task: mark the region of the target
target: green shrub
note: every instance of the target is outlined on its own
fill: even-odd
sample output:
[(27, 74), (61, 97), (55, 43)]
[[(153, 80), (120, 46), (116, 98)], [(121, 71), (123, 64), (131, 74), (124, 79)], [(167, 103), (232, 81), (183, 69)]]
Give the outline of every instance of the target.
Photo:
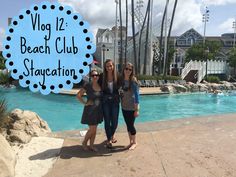
[(207, 82), (214, 83), (219, 83), (220, 81), (219, 77), (215, 76), (208, 76), (206, 80)]
[(9, 74), (6, 74), (0, 73), (0, 84), (9, 84), (10, 81), (9, 77), (10, 79)]
[(156, 76), (144, 75), (139, 75), (136, 77), (140, 80), (181, 80), (181, 77), (177, 76), (164, 76), (160, 75)]
[(0, 99), (0, 131), (1, 133), (2, 129), (8, 127), (10, 122), (11, 122), (11, 120), (8, 116), (9, 112), (8, 114), (7, 108), (7, 104), (5, 100), (6, 99), (2, 99), (1, 101)]
[(5, 69), (5, 64), (1, 62), (0, 63), (0, 69)]

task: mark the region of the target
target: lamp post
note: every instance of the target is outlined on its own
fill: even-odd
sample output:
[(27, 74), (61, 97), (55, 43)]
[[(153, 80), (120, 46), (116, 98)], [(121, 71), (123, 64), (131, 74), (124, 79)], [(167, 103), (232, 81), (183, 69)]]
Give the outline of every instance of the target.
[(206, 24), (209, 20), (209, 11), (207, 7), (205, 9), (204, 15), (203, 13), (202, 21), (204, 24), (204, 32), (203, 45), (205, 45), (205, 38), (206, 28)]
[(206, 79), (207, 81), (208, 69), (208, 58), (209, 48), (207, 47), (205, 51), (206, 65)]
[(205, 56), (206, 64), (206, 79), (207, 81), (207, 77), (208, 65), (207, 67), (208, 63), (207, 59), (209, 51), (209, 50), (208, 46), (205, 50), (205, 40), (206, 28), (206, 24), (209, 20), (209, 11), (207, 7), (205, 9), (204, 15), (203, 13), (202, 21), (204, 24), (204, 31), (203, 46)]
[(233, 24), (234, 34), (233, 47), (235, 47), (235, 42), (236, 28), (236, 18), (234, 22), (233, 20)]
[(102, 59), (101, 66), (103, 70), (103, 66), (105, 59), (105, 55), (106, 47), (104, 43), (102, 46)]

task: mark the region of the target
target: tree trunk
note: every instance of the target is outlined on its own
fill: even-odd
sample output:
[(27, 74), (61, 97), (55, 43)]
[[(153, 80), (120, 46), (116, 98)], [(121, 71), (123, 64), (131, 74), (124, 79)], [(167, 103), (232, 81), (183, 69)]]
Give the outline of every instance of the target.
[[(144, 61), (144, 67), (143, 74), (145, 74), (146, 76), (147, 73), (145, 64), (147, 63), (147, 59), (148, 49), (149, 35), (149, 30), (150, 16), (150, 0), (149, 1), (149, 5), (147, 9), (148, 13), (147, 26), (146, 34), (146, 38), (145, 42), (146, 40), (145, 46)], [(152, 45), (151, 43), (150, 45)]]
[(119, 11), (120, 25), (120, 30), (119, 28), (120, 34), (120, 54), (119, 58), (120, 62), (119, 60), (120, 65), (119, 69), (121, 72), (121, 68), (123, 67), (123, 42), (122, 31), (123, 33), (122, 26), (122, 10), (121, 12), (122, 9), (121, 4), (121, 0), (119, 0)]
[(175, 4), (174, 5), (172, 14), (171, 21), (168, 33), (167, 42), (167, 47), (166, 60), (164, 68), (166, 69), (164, 69), (165, 71), (164, 75), (168, 74), (167, 73), (167, 69), (168, 57), (168, 55), (169, 44), (171, 32), (174, 19), (176, 9), (178, 1), (179, 0), (175, 0)]
[(126, 32), (125, 45), (125, 63), (127, 63), (127, 47), (128, 37), (127, 39), (128, 35), (128, 0), (126, 0)]
[(140, 32), (139, 44), (138, 59), (138, 69), (140, 74), (140, 70), (141, 68), (140, 69), (141, 63), (141, 48), (142, 42), (141, 37), (142, 39), (142, 35), (146, 21), (147, 16), (148, 12), (148, 9), (150, 5), (150, 0), (148, 2), (148, 4), (146, 10), (145, 16), (144, 19)]
[(132, 18), (132, 28), (133, 42), (133, 46), (134, 56), (134, 60), (135, 72), (137, 72), (137, 59), (136, 55), (137, 57), (136, 52), (136, 47), (135, 32), (135, 27), (134, 12), (134, 0), (131, 0), (131, 4)]
[(166, 0), (166, 3), (163, 15), (161, 26), (160, 42), (159, 60), (158, 71), (160, 75), (162, 72), (162, 68), (163, 70), (162, 66), (163, 60), (162, 47), (163, 33), (164, 24), (165, 20), (166, 12), (168, 4), (168, 0)]

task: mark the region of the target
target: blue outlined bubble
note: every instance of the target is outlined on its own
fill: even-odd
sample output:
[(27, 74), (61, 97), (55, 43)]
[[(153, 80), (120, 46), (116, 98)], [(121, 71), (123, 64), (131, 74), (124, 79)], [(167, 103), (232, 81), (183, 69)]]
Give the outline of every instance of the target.
[(34, 4), (28, 9), (22, 9), (18, 15), (12, 18), (12, 21), (6, 32), (6, 37), (3, 43), (4, 47), (3, 55), (6, 59), (6, 67), (11, 71), (11, 75), (14, 79), (19, 80), (20, 86), (29, 88), (32, 92), (40, 91), (41, 93), (46, 95), (52, 92), (55, 93), (59, 93), (61, 89), (72, 89), (74, 83), (79, 83), (81, 80), (83, 75), (87, 75), (89, 72), (89, 66), (93, 60), (92, 54), (96, 51), (96, 46), (92, 43), (93, 39), (92, 33), (88, 31), (89, 27), (89, 23), (83, 20), (82, 16), (78, 13), (74, 13), (71, 7), (62, 5), (58, 3), (43, 2), (38, 5)]

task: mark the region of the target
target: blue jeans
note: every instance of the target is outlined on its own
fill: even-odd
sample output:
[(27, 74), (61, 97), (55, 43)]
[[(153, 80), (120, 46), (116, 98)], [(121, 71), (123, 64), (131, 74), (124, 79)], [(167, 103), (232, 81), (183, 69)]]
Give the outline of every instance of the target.
[(110, 141), (116, 130), (118, 125), (119, 108), (119, 103), (117, 103), (112, 101), (108, 101), (104, 103), (103, 102), (103, 106), (104, 122), (105, 130), (108, 142), (109, 141)]

